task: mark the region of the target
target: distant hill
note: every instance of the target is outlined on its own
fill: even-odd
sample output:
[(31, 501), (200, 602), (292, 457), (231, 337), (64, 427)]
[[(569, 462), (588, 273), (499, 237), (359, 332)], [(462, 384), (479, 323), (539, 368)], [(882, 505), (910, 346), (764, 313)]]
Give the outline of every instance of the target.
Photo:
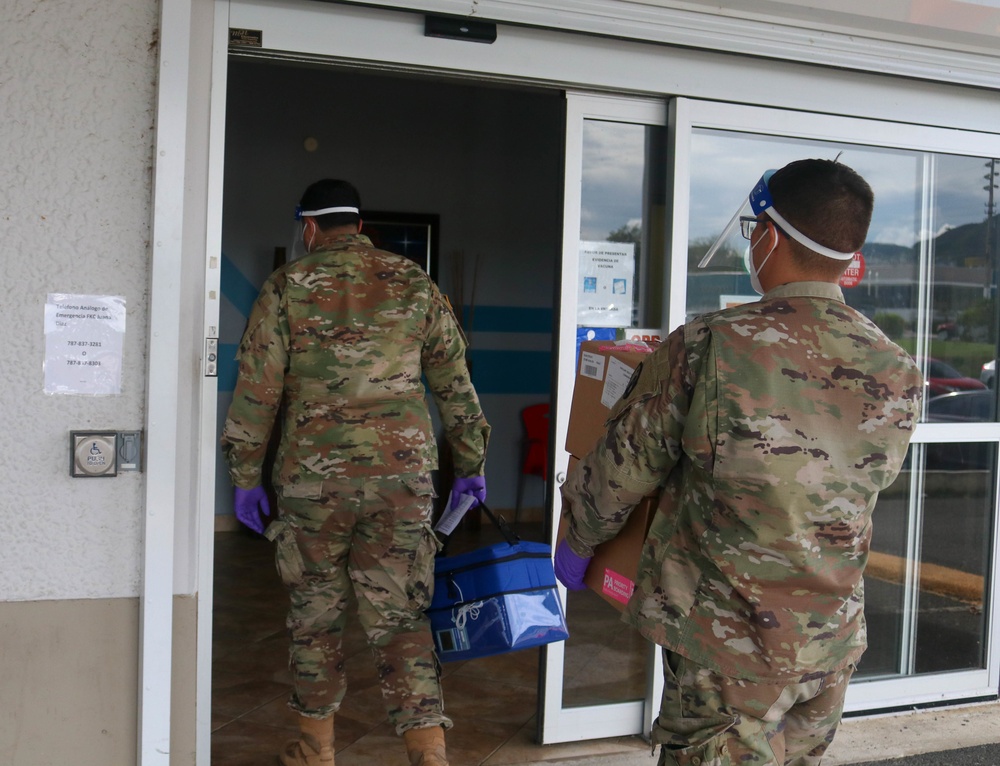
[[(968, 265), (969, 259), (986, 259), (987, 221), (976, 223), (966, 224), (944, 231), (934, 239), (935, 260), (939, 264)], [(919, 253), (919, 244), (909, 247), (877, 242), (866, 242), (863, 248), (866, 260), (870, 264), (883, 263), (887, 264), (904, 262), (912, 259)], [(1000, 233), (1000, 215), (993, 218), (993, 246), (995, 251)]]

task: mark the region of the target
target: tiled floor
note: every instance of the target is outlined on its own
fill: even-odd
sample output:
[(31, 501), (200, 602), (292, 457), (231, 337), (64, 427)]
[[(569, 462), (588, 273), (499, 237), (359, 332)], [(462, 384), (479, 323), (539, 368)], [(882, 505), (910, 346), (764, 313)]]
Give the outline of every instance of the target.
[[(296, 734), (296, 716), (286, 706), (290, 685), (284, 623), (285, 595), (274, 569), (271, 543), (247, 533), (227, 532), (217, 534), (213, 642), (212, 766), (274, 765), (279, 747)], [(535, 742), (539, 651), (530, 649), (489, 658), (444, 664), (443, 682), (447, 712), (456, 724), (446, 738), (452, 766), (523, 764), (591, 755), (650, 751), (640, 737), (628, 737), (572, 744), (540, 746)], [(567, 642), (565, 696), (568, 704), (641, 697), (645, 675), (645, 645), (619, 621), (616, 612), (591, 593), (573, 594), (569, 611), (571, 639)], [(335, 722), (338, 766), (406, 765), (402, 743), (385, 719), (372, 661), (361, 632), (356, 626), (348, 630), (345, 642), (350, 689)], [(452, 553), (494, 540), (495, 530), (468, 525), (456, 532)], [(523, 539), (538, 539), (539, 530), (524, 524), (519, 531)]]

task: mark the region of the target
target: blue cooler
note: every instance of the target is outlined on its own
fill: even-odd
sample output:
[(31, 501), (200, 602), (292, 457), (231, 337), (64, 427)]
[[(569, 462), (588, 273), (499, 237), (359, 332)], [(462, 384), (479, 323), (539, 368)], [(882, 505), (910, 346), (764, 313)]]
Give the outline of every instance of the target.
[(519, 541), (502, 520), (498, 520), (484, 508), (509, 541), (462, 554), (437, 558), (435, 566), (435, 586), (433, 600), (427, 612), (439, 658), (444, 662), (487, 656), (564, 640), (569, 636), (558, 594), (549, 544)]

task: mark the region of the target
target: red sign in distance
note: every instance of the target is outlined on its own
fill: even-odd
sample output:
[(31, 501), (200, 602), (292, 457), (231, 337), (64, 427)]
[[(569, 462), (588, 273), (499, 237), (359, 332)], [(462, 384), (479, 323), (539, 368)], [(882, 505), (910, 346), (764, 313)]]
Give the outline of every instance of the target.
[(865, 272), (865, 261), (862, 252), (858, 251), (841, 277), (839, 281), (840, 286), (844, 288), (850, 288), (855, 287), (861, 282)]

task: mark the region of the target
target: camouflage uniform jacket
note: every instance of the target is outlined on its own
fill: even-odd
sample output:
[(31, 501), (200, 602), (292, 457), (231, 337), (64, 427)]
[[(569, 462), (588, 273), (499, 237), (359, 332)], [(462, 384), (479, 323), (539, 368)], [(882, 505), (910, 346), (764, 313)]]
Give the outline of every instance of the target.
[(274, 482), (287, 494), (295, 484), (305, 489), (337, 477), (414, 475), (437, 468), (437, 452), (422, 374), (439, 408), (446, 438), (453, 449), (456, 476), (470, 476), (482, 474), (489, 431), (465, 363), (465, 339), (449, 306), (424, 271), (415, 262), (374, 248), (365, 235), (346, 235), (274, 272), (265, 283), (252, 310), (240, 348), (238, 380), (221, 441), (234, 485), (247, 488), (260, 484), (268, 437), (281, 406), (283, 430), (273, 473)]
[(660, 490), (660, 501), (640, 558), (637, 584), (624, 617), (649, 639), (724, 675), (759, 682), (798, 682), (811, 674), (835, 671), (857, 660), (866, 647), (862, 579), (871, 537), (871, 515), (878, 492), (891, 484), (900, 471), (918, 415), (923, 382), (911, 358), (866, 318), (845, 304), (837, 285), (802, 281), (773, 289), (758, 302), (705, 315), (677, 329), (643, 364), (627, 393), (612, 412), (606, 436), (569, 477), (563, 491), (573, 510), (568, 542), (579, 555), (590, 555), (593, 546), (613, 537), (640, 498)]

